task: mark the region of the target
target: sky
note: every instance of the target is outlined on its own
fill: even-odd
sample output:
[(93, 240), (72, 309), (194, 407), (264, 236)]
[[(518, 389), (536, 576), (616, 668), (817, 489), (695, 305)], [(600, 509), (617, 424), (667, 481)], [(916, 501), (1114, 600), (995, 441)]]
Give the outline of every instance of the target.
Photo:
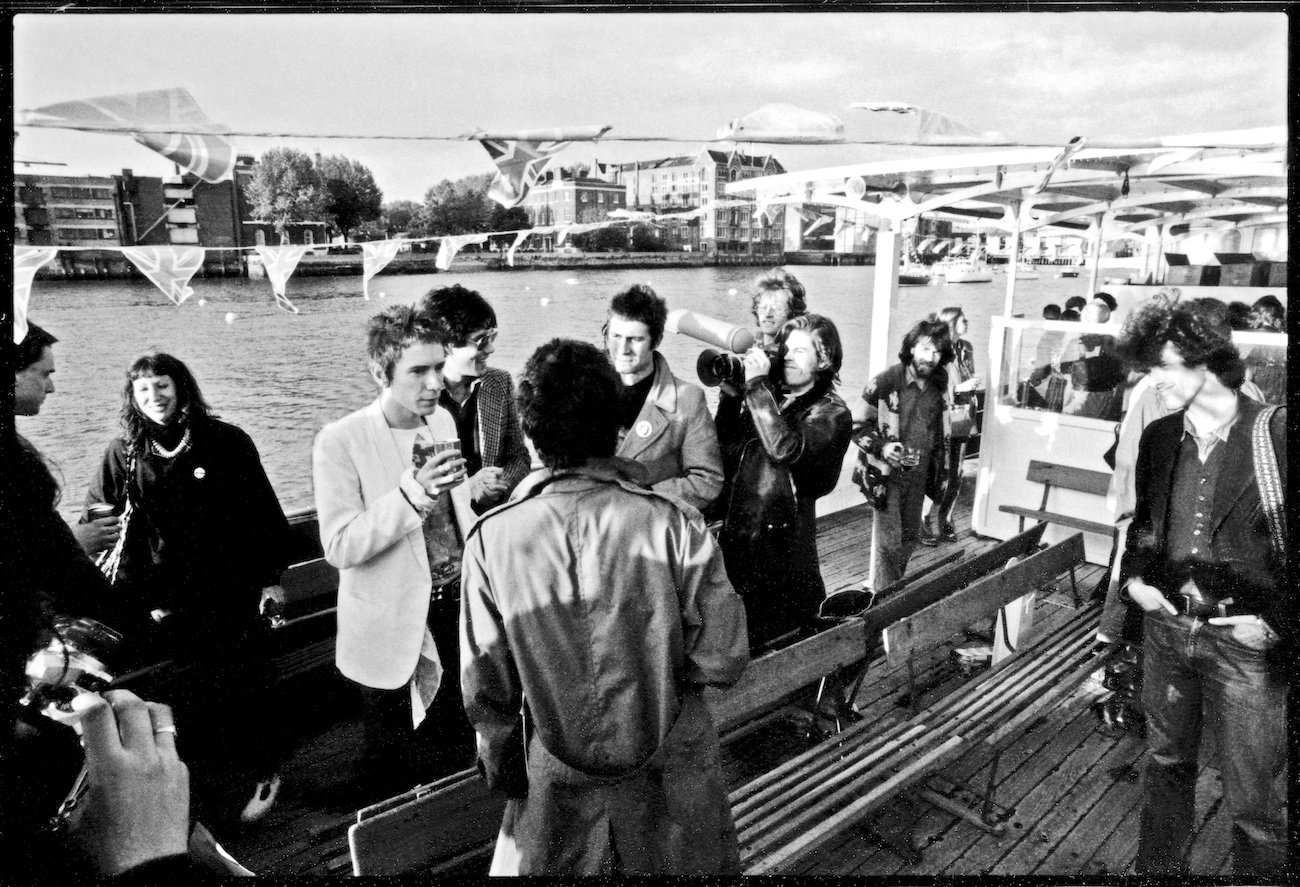
[[(187, 88), (210, 118), (238, 131), (312, 134), (455, 135), (476, 129), (610, 125), (610, 136), (666, 136), (675, 142), (603, 142), (566, 148), (560, 162), (648, 159), (695, 152), (728, 121), (777, 101), (840, 117), (849, 139), (908, 139), (916, 126), (909, 118), (850, 109), (851, 102), (902, 101), (944, 112), (983, 130), (1034, 141), (1181, 134), (1286, 124), (1287, 21), (1284, 14), (1259, 12), (795, 13), (334, 14), (24, 14), (13, 17), (13, 105), (16, 110), (76, 99), (177, 86)], [(494, 170), (485, 151), (477, 142), (235, 137), (236, 150), (258, 156), (277, 145), (354, 158), (369, 166), (386, 199), (418, 200), (438, 181)], [(15, 158), (68, 164), (14, 168), (52, 174), (172, 174), (171, 163), (125, 136), (16, 127)], [(790, 170), (899, 156), (899, 148), (853, 145), (803, 147), (748, 145), (749, 153), (772, 153)]]

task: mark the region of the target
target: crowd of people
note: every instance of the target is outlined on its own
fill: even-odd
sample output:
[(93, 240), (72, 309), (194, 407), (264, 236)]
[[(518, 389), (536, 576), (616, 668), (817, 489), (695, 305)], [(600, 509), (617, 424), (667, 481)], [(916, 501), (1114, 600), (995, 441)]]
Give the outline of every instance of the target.
[[(803, 284), (778, 268), (752, 286), (753, 344), (721, 381), (715, 417), (700, 386), (675, 375), (661, 351), (668, 306), (648, 285), (633, 285), (609, 301), (602, 346), (556, 338), (535, 350), (518, 378), (489, 364), (499, 325), (490, 302), (463, 286), (444, 287), (370, 317), (364, 342), (376, 399), (319, 431), (312, 449), (312, 480), (324, 559), (339, 571), (336, 664), (363, 700), (363, 737), (354, 772), (336, 803), (353, 809), (473, 765), (510, 799), (492, 862), (493, 874), (736, 873), (739, 859), (715, 733), (701, 690), (735, 683), (753, 656), (813, 633), (825, 594), (816, 544), (815, 502), (835, 489), (850, 445), (858, 447), (854, 478), (873, 509), (870, 589), (878, 592), (903, 578), (915, 546), (956, 542), (954, 510), (968, 449), (979, 432), (983, 388), (960, 306), (924, 317), (906, 332), (895, 363), (874, 377), (850, 406), (837, 391), (844, 350), (834, 321), (810, 310)], [(92, 786), (79, 832), (99, 873), (114, 875), (140, 865), (189, 872), (199, 865), (187, 823), (255, 822), (276, 802), (289, 743), (276, 700), (264, 612), (285, 603), (279, 578), (289, 561), (289, 528), (249, 435), (217, 417), (183, 360), (159, 351), (137, 358), (124, 373), (120, 422), (73, 527), (56, 513), (61, 487), (38, 450), (19, 436), (11, 452), (19, 483), (6, 490), (5, 527), (27, 539), (1, 621), (6, 722), (0, 761), (73, 758), (66, 735), (38, 754), (20, 737), (52, 732), (19, 708), (24, 658), (68, 616), (93, 617), (121, 632), (126, 666), (154, 674), (135, 689), (76, 701)], [(1136, 310), (1120, 336), (1043, 337), (1045, 361), (1028, 382), (1035, 392), (1049, 376), (1070, 380), (1060, 410), (1116, 421), (1130, 399), (1115, 456), (1115, 501), (1137, 510), (1102, 625), (1108, 639), (1138, 643), (1145, 630), (1145, 715), (1152, 748), (1140, 862), (1144, 872), (1177, 870), (1190, 816), (1201, 723), (1209, 719), (1256, 762), (1223, 771), (1242, 871), (1274, 871), (1279, 846), (1275, 782), (1284, 771), (1285, 682), (1276, 666), (1293, 633), (1279, 560), (1250, 465), (1251, 430), (1261, 406), (1239, 394), (1244, 384), (1271, 389), (1281, 356), (1257, 347), (1243, 359), (1231, 341), (1228, 308), (1164, 297)], [(11, 351), (17, 415), (35, 416), (53, 384), (55, 338), (35, 324)], [(4, 849), (34, 866), (35, 805), (0, 819)], [(4, 767), (10, 797), (46, 795), (35, 765)], [(1116, 300), (1101, 294), (1051, 315), (1107, 323)], [(1263, 298), (1246, 315), (1258, 329), (1281, 329), (1281, 304)]]

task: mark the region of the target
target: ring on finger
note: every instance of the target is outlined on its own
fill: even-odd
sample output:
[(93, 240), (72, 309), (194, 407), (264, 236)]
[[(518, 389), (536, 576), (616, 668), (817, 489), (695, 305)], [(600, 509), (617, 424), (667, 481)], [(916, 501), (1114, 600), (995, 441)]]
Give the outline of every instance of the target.
[(177, 734), (177, 727), (173, 724), (168, 724), (154, 729), (153, 733), (156, 735), (167, 733), (172, 734), (174, 738)]

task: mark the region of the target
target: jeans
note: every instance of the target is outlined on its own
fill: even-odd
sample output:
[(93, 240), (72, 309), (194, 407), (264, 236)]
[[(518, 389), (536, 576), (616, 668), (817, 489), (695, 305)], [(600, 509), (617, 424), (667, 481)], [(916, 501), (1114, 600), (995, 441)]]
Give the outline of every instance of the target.
[(921, 522), (921, 514), (925, 493), (925, 469), (918, 468), (911, 471), (892, 475), (888, 482), (888, 494), (885, 508), (875, 510), (873, 518), (872, 563), (873, 589), (879, 591), (903, 577), (911, 554), (918, 544)]
[(1286, 858), (1287, 686), (1285, 677), (1271, 671), (1265, 655), (1278, 644), (1278, 638), (1260, 623), (1213, 627), (1202, 620), (1155, 611), (1144, 614), (1144, 701), (1150, 757), (1144, 773), (1144, 799), (1137, 866), (1138, 874), (1186, 873), (1186, 852), (1194, 823), (1194, 796), (1203, 723), (1217, 734), (1225, 813), (1230, 819), (1234, 873), (1238, 876), (1281, 877)]

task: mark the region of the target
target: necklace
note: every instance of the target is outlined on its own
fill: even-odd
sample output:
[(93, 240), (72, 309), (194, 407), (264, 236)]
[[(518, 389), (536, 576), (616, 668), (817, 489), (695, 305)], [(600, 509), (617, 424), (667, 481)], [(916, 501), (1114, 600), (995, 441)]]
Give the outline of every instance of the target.
[(190, 441), (190, 429), (187, 427), (182, 438), (175, 448), (168, 450), (164, 448), (157, 440), (151, 440), (151, 446), (156, 454), (165, 459), (170, 459), (174, 458), (183, 452), (189, 447)]

